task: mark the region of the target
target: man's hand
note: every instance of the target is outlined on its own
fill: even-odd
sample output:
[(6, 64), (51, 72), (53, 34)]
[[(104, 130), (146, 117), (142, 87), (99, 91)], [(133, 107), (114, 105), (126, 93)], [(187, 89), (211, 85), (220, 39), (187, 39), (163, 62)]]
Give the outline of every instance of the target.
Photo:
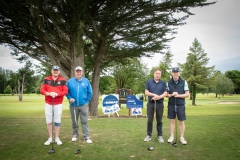
[(76, 102), (75, 101), (75, 99), (71, 98), (69, 101), (72, 103)]
[(59, 95), (55, 92), (50, 92), (49, 95), (50, 96), (53, 98), (57, 97)]
[(173, 92), (172, 95), (174, 97), (178, 97), (178, 92)]
[(151, 100), (155, 100), (153, 101), (158, 100), (160, 99), (160, 96), (156, 95), (155, 93), (153, 97)]

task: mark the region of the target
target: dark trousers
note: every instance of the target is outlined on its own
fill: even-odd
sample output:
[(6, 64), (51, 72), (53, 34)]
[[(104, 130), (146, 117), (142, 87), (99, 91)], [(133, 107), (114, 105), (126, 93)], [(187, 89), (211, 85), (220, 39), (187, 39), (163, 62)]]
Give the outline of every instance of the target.
[[(153, 122), (154, 114), (155, 110), (154, 105), (155, 107), (155, 102), (148, 102), (147, 105), (147, 115), (148, 119), (147, 124), (147, 135), (152, 136)], [(156, 118), (157, 124), (156, 129), (157, 127), (158, 136), (162, 136), (162, 120), (164, 105), (163, 103), (156, 103)]]

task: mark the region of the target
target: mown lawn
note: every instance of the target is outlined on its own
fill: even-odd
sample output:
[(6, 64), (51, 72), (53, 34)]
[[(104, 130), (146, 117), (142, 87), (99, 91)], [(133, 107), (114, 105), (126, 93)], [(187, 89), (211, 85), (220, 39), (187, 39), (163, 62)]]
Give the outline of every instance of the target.
[[(215, 160), (221, 159), (240, 160), (240, 104), (217, 104), (221, 101), (240, 101), (240, 95), (225, 96), (220, 99), (216, 98), (214, 94), (204, 95), (198, 94), (196, 102), (198, 106), (191, 106), (190, 100), (187, 100), (186, 108), (187, 116), (185, 137), (188, 143), (187, 145), (182, 145), (178, 141), (178, 147), (174, 147), (166, 142), (169, 136), (169, 121), (167, 118), (167, 108), (165, 107), (163, 122), (163, 135), (165, 143), (159, 143), (155, 137), (154, 141), (147, 142), (143, 142), (143, 139), (146, 135), (146, 125), (147, 119), (144, 117), (118, 118), (112, 114), (110, 118), (102, 118), (90, 117), (89, 124), (90, 134), (93, 144), (87, 144), (80, 140), (80, 144), (81, 154), (75, 155), (74, 153), (77, 148), (77, 142), (71, 142), (72, 131), (71, 128), (71, 123), (67, 99), (64, 100), (64, 107), (61, 126), (61, 132), (60, 137), (63, 143), (61, 146), (54, 145), (55, 153), (50, 155), (48, 151), (52, 147), (43, 145), (48, 136), (45, 122), (43, 96), (37, 95), (24, 95), (23, 102), (18, 102), (17, 96), (8, 96), (0, 95), (0, 159), (6, 160), (24, 159), (22, 160), (31, 159), (75, 159), (98, 160), (116, 159), (120, 160), (131, 159), (173, 160), (177, 159), (198, 160), (208, 159)], [(124, 108), (119, 111), (120, 116), (128, 116), (128, 109)], [(154, 145), (154, 151), (148, 151), (147, 147)], [(143, 115), (146, 115), (146, 104), (144, 104)], [(103, 116), (100, 105), (99, 106), (99, 115)], [(156, 130), (154, 130), (154, 135), (156, 135)]]

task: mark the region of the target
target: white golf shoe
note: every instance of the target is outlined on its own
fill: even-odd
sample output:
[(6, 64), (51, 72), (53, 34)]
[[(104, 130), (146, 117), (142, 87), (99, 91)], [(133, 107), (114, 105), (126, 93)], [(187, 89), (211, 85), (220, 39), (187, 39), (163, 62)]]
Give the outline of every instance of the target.
[(144, 139), (145, 143), (146, 142), (151, 140), (151, 136), (147, 135)]
[(43, 144), (45, 145), (49, 145), (53, 142), (52, 138), (48, 138), (48, 140)]
[(55, 141), (57, 144), (58, 145), (62, 145), (62, 141), (57, 137), (55, 140)]
[(174, 136), (170, 136), (168, 140), (168, 143), (172, 143), (174, 139)]
[(180, 137), (180, 142), (184, 145), (188, 144), (187, 143), (187, 141), (183, 138), (185, 137)]

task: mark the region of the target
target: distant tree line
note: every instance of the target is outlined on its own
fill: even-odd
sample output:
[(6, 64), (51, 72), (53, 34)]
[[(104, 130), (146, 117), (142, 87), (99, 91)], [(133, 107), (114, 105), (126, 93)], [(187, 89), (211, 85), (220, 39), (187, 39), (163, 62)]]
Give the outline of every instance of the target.
[(39, 95), (39, 88), (42, 82), (43, 78), (46, 74), (49, 74), (49, 70), (48, 72), (41, 72), (44, 70), (44, 66), (39, 66), (35, 65), (35, 68), (31, 61), (26, 61), (25, 66), (19, 69), (15, 72), (11, 70), (5, 69), (1, 67), (0, 68), (0, 94), (10, 94), (12, 95), (17, 94), (19, 98), (19, 101), (22, 101), (23, 95), (23, 94), (38, 93)]
[[(214, 66), (207, 66), (209, 59), (204, 51), (200, 42), (195, 37), (187, 57), (186, 62), (182, 64), (178, 64), (181, 70), (180, 74), (188, 83), (191, 95), (192, 105), (196, 105), (195, 101), (197, 93), (216, 93), (216, 98), (227, 93), (231, 93), (240, 94), (240, 70), (230, 70), (225, 72), (225, 74), (221, 73), (220, 71), (214, 70)], [(164, 55), (160, 61), (159, 59), (159, 64), (149, 70), (146, 63), (145, 65), (139, 58), (125, 58), (121, 63), (111, 62), (110, 66), (102, 71), (99, 84), (99, 94), (110, 94), (114, 93), (116, 89), (124, 88), (131, 89), (133, 94), (144, 94), (145, 84), (148, 79), (153, 77), (153, 73), (156, 68), (160, 69), (162, 72), (161, 78), (166, 82), (171, 78), (172, 60), (174, 56), (169, 49)], [(44, 77), (50, 74), (50, 68), (43, 65), (33, 65), (30, 61), (26, 61), (25, 66), (19, 69), (15, 72), (0, 67), (0, 94), (18, 94), (19, 98), (21, 102), (23, 93), (35, 93), (39, 94), (39, 89)], [(91, 74), (87, 73), (84, 75), (92, 81)]]

